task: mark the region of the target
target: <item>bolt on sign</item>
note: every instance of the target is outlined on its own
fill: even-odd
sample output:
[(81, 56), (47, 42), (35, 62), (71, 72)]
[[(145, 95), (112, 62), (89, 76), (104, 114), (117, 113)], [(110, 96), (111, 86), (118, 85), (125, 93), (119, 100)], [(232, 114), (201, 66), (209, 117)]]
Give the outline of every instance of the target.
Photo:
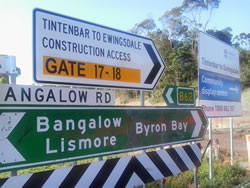
[(76, 108), (63, 107), (0, 107), (0, 171), (4, 171), (34, 166), (52, 164), (56, 162), (63, 162), (104, 155), (162, 146), (200, 140), (203, 140), (207, 125), (207, 120), (201, 108), (196, 107), (188, 108), (146, 107), (74, 107)]
[(141, 36), (92, 23), (78, 19), (38, 9), (33, 10), (33, 48), (34, 80), (41, 83), (48, 83), (84, 85), (99, 87), (109, 87), (153, 90), (165, 68), (165, 65), (152, 40)]

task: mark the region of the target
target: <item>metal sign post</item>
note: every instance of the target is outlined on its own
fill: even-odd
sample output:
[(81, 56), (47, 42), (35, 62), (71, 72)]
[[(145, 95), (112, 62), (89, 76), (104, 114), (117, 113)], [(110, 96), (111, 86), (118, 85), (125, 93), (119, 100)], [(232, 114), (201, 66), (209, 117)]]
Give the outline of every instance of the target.
[(212, 142), (213, 144), (212, 137), (212, 119), (210, 118), (208, 119), (209, 125), (209, 138), (210, 142), (209, 149), (209, 178), (212, 179), (213, 179), (213, 160), (212, 156), (213, 158), (212, 151)]
[(230, 146), (231, 160), (231, 165), (235, 164), (234, 163), (234, 149), (233, 134), (233, 119), (234, 118), (230, 117)]

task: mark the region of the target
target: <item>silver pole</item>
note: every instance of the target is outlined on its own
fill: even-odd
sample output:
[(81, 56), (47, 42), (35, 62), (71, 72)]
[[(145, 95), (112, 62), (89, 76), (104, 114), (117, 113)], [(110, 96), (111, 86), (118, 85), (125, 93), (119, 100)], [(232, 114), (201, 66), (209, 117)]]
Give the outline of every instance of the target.
[(198, 173), (198, 168), (194, 168), (194, 188), (198, 188), (198, 176), (196, 175), (198, 175), (197, 171)]
[(212, 120), (211, 118), (207, 119), (209, 120), (209, 138), (210, 142), (209, 151), (209, 178), (211, 179), (213, 178), (213, 174), (212, 161), (213, 163), (212, 158)]
[[(10, 77), (10, 81), (8, 81), (12, 83), (10, 84), (16, 85), (16, 75), (14, 74), (12, 74), (8, 77)], [(11, 176), (17, 176), (17, 170), (15, 171), (11, 171)]]
[(141, 106), (144, 106), (144, 91), (142, 90), (140, 90), (140, 102)]
[(231, 165), (234, 165), (234, 151), (233, 136), (233, 119), (234, 118), (230, 117), (230, 145), (231, 159)]
[(15, 86), (16, 82), (16, 75), (12, 74), (13, 75), (10, 75), (11, 80), (11, 84), (14, 84)]
[[(144, 91), (142, 90), (140, 90), (140, 105), (143, 106), (144, 106)], [(146, 186), (147, 185), (143, 184), (143, 188), (146, 188)]]
[[(163, 183), (163, 179), (159, 180), (162, 182), (160, 182), (161, 184), (161, 188), (164, 188), (165, 186)], [(162, 146), (159, 148), (162, 150), (165, 148)]]

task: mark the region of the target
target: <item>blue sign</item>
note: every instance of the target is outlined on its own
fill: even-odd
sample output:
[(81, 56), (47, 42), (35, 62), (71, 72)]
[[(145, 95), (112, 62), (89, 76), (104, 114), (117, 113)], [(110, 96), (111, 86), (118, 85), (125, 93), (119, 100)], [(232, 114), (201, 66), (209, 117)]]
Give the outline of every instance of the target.
[(232, 77), (230, 77), (216, 73), (211, 72), (200, 69), (199, 76), (199, 93), (200, 99), (205, 100), (227, 101), (236, 102), (240, 102), (241, 100), (241, 95), (240, 80)]

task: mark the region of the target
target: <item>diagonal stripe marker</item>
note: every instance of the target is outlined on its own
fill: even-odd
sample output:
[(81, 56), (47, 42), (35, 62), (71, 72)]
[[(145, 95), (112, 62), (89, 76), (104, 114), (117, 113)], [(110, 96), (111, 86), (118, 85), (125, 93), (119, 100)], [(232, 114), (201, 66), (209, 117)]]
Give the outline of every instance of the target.
[(202, 123), (202, 122), (198, 113), (198, 111), (191, 111), (191, 113), (195, 122), (195, 126), (194, 130), (192, 134), (192, 138), (197, 137), (198, 137), (199, 134), (201, 129)]
[(9, 143), (8, 137), (10, 134), (15, 128), (19, 122), (23, 117), (25, 114), (25, 112), (5, 112), (7, 113), (2, 113), (0, 116), (0, 163), (5, 164), (9, 163), (25, 161), (25, 160), (23, 157), (10, 142)]
[[(41, 187), (45, 188), (56, 187), (101, 187), (105, 188), (116, 187), (130, 187), (139, 186), (143, 184), (162, 179), (162, 178), (178, 174), (191, 169), (199, 167), (201, 165), (200, 160), (201, 157), (200, 144), (191, 144), (186, 146), (170, 148), (165, 150), (160, 150), (141, 154), (133, 156), (111, 159), (104, 161), (95, 162), (90, 164), (86, 164), (58, 169), (20, 176), (17, 176), (5, 179), (0, 179), (0, 187), (6, 188), (13, 187), (17, 188), (26, 187)], [(106, 175), (99, 172), (111, 172)], [(104, 164), (115, 164), (110, 166)], [(185, 152), (189, 150), (193, 152)], [(172, 173), (168, 173), (170, 169)], [(160, 163), (162, 167), (159, 166)]]
[(139, 176), (135, 173), (133, 173), (130, 179), (129, 180), (129, 181), (126, 186), (127, 187), (131, 187), (143, 185), (144, 183)]

